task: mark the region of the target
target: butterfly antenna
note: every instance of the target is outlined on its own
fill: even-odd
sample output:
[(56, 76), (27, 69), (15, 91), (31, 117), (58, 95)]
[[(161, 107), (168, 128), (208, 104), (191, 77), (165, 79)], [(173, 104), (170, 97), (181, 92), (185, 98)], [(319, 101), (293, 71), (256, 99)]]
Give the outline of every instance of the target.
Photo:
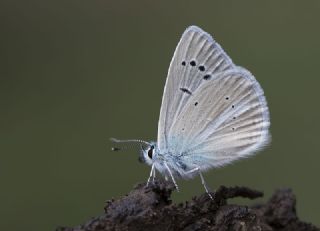
[[(152, 145), (148, 142), (142, 140), (136, 139), (121, 140), (113, 138), (110, 138), (111, 141), (115, 143), (137, 143), (144, 144), (149, 146)], [(117, 147), (112, 147), (111, 150), (114, 151), (119, 151), (125, 149), (129, 149), (126, 147), (121, 148)]]

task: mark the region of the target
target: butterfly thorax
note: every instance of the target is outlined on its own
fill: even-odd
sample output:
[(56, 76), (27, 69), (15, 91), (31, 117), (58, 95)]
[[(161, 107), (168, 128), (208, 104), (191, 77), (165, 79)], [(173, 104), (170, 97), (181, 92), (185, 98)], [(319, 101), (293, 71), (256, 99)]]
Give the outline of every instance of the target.
[(140, 158), (141, 161), (151, 166), (152, 166), (153, 164), (157, 171), (161, 173), (162, 175), (167, 176), (169, 175), (169, 168), (173, 176), (180, 178), (189, 178), (193, 176), (189, 174), (187, 174), (187, 172), (195, 167), (191, 164), (190, 163), (186, 163), (183, 157), (183, 155), (170, 152), (171, 151), (163, 151), (159, 150), (155, 142), (151, 142), (149, 146), (147, 148), (143, 149)]

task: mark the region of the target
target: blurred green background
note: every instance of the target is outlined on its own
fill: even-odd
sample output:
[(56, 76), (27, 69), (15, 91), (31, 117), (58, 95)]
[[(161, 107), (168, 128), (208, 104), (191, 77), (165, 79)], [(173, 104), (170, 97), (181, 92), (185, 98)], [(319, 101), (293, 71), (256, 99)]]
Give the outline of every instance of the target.
[[(212, 34), (237, 64), (248, 68), (256, 77), (265, 91), (271, 114), (272, 145), (258, 155), (221, 169), (210, 171), (205, 177), (210, 187), (242, 185), (262, 190), (266, 193), (265, 201), (276, 188), (292, 187), (298, 198), (298, 214), (304, 220), (320, 225), (319, 215), (320, 207), (319, 201), (320, 187), (317, 178), (319, 171), (319, 110), (320, 4), (319, 0), (299, 1), (257, 1), (251, 0), (235, 1), (117, 1), (97, 0), (43, 1), (1, 0), (0, 5), (1, 28), (0, 45), (1, 72), (0, 81), (1, 119), (0, 142), (0, 230), (54, 230), (58, 225), (73, 226), (82, 223), (91, 217), (102, 213), (105, 200), (123, 195), (131, 189), (133, 185), (147, 179), (150, 168), (137, 162), (138, 151), (111, 153), (109, 137), (155, 140), (161, 99), (168, 66), (178, 40), (186, 27), (195, 24)], [(198, 178), (190, 181), (179, 181), (181, 193), (174, 193), (174, 201), (183, 201), (205, 191)]]

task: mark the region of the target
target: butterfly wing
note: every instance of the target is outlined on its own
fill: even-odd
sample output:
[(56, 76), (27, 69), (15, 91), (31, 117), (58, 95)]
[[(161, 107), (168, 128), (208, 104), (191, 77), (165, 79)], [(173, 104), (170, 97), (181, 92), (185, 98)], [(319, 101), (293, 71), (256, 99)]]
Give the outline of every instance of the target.
[(184, 161), (192, 166), (200, 166), (201, 170), (224, 165), (237, 159), (245, 157), (252, 154), (268, 143), (269, 137), (269, 112), (262, 88), (250, 72), (241, 67), (236, 67), (233, 69), (219, 73), (195, 90), (181, 112), (178, 119), (173, 122), (168, 138), (170, 148), (172, 152), (180, 155)]
[(216, 73), (232, 69), (235, 67), (231, 60), (223, 50), (218, 43), (216, 43), (210, 35), (198, 27), (192, 26), (186, 29), (181, 38), (174, 53), (174, 55), (171, 61), (165, 86), (160, 113), (158, 128), (158, 147), (160, 151), (167, 151), (172, 142), (170, 136), (172, 136), (173, 122), (178, 120), (182, 111), (187, 103), (192, 98), (192, 94), (199, 88), (202, 83), (207, 81)]

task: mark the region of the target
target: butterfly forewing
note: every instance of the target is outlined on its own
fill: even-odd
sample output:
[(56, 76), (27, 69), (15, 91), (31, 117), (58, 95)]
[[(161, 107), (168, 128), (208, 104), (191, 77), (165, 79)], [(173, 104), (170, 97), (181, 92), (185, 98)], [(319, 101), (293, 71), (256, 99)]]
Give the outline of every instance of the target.
[(186, 29), (179, 42), (176, 49), (170, 65), (163, 96), (158, 129), (158, 146), (159, 150), (164, 152), (171, 151), (175, 141), (172, 139), (172, 135), (175, 131), (174, 122), (182, 118), (181, 114), (188, 102), (194, 98), (194, 95), (198, 88), (205, 82), (212, 80), (217, 73), (235, 68), (235, 67), (231, 60), (223, 50), (218, 43), (213, 40), (211, 36), (196, 26), (192, 26)]

